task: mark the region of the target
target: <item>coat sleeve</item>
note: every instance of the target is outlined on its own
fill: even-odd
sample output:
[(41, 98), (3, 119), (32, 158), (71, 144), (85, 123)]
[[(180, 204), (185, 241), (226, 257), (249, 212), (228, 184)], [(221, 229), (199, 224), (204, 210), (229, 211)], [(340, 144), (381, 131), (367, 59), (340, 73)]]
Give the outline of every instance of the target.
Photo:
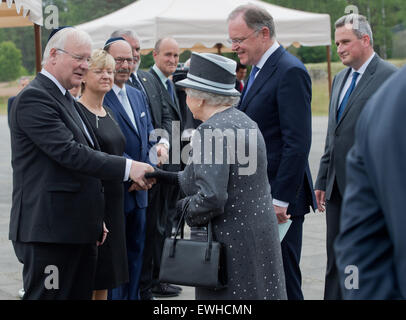
[[(347, 185), (343, 200), (343, 205), (341, 214), (340, 233), (335, 244), (338, 270), (340, 275), (343, 295), (347, 299), (404, 299), (406, 295), (405, 286), (406, 249), (404, 231), (406, 220), (404, 213), (404, 192), (406, 188), (405, 165), (404, 157), (398, 155), (405, 150), (405, 137), (404, 133), (397, 135), (392, 132), (404, 132), (404, 114), (391, 117), (377, 113), (371, 118), (368, 108), (372, 105), (367, 105), (357, 124), (355, 143), (347, 157)], [(350, 278), (348, 267), (356, 267), (359, 282), (357, 289), (353, 289)], [(388, 98), (384, 94), (384, 100), (377, 102), (375, 110), (380, 109), (383, 104), (387, 103), (384, 110), (386, 114), (390, 112)]]
[[(325, 191), (327, 187), (327, 179), (328, 169), (330, 161), (331, 149), (329, 137), (329, 133), (332, 128), (328, 127), (325, 141), (325, 145), (324, 152), (320, 160), (320, 163), (317, 178), (315, 184), (315, 189), (317, 190), (321, 190)], [(332, 110), (332, 101), (330, 101), (329, 115), (329, 119), (333, 116), (331, 112), (335, 112), (335, 110)], [(335, 83), (336, 78), (334, 78), (332, 86), (333, 88)]]
[(71, 128), (67, 127), (77, 125), (71, 120), (68, 126), (68, 119), (69, 115), (51, 99), (38, 90), (26, 90), (19, 99), (18, 107), (13, 110), (18, 127), (36, 146), (50, 158), (64, 167), (81, 173), (90, 175), (105, 180), (122, 180), (124, 177), (126, 161), (125, 158), (111, 155), (95, 150), (77, 141)]
[(294, 67), (287, 70), (280, 82), (277, 95), (282, 144), (282, 151), (280, 163), (276, 176), (272, 184), (272, 196), (276, 199), (289, 202), (293, 201), (299, 188), (303, 181), (311, 144), (311, 81), (310, 77), (305, 69), (298, 67)]
[[(202, 160), (200, 163), (195, 163), (191, 166), (186, 167), (184, 171), (180, 173), (179, 180), (181, 188), (184, 192), (185, 180), (193, 179), (197, 190), (194, 194), (182, 199), (182, 208), (186, 208), (186, 222), (191, 226), (197, 226), (206, 225), (210, 220), (224, 212), (224, 207), (228, 198), (228, 186), (230, 167), (226, 160), (227, 152), (227, 146), (226, 139), (223, 139), (223, 158), (221, 164), (215, 164), (215, 151), (207, 158), (207, 154), (204, 153), (205, 138), (203, 132), (207, 125), (201, 125), (194, 135), (192, 139), (193, 156)], [(212, 164), (207, 164), (210, 157)], [(201, 149), (202, 153), (199, 152)]]

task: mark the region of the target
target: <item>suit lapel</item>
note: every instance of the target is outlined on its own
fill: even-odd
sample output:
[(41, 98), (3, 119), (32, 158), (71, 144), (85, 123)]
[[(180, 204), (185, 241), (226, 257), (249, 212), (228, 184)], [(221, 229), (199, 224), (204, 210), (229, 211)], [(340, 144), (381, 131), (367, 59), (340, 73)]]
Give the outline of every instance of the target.
[[(154, 97), (154, 94), (153, 94), (155, 90), (152, 83), (149, 81), (148, 76), (152, 75), (147, 72), (146, 72), (139, 70), (137, 74), (142, 86), (144, 87), (146, 94), (147, 92), (148, 99), (156, 99), (159, 97)], [(162, 115), (161, 116), (162, 112), (161, 108), (156, 108), (156, 104), (149, 100), (150, 114), (154, 121), (154, 123), (160, 123), (159, 119), (161, 119)], [(144, 74), (146, 73), (147, 75)]]
[[(76, 107), (75, 101), (72, 105), (62, 93), (58, 87), (49, 79), (45, 76), (39, 72), (38, 76), (40, 81), (47, 90), (58, 102), (64, 106), (64, 108), (70, 116), (76, 125), (78, 126), (89, 145), (91, 147), (93, 146), (95, 149), (100, 150), (97, 140), (92, 130), (90, 125), (87, 121), (85, 116)], [(89, 139), (84, 127), (84, 123), (90, 135), (93, 140), (93, 144)]]
[(110, 106), (115, 109), (124, 120), (127, 124), (129, 128), (131, 128), (138, 136), (138, 134), (136, 130), (128, 116), (127, 113), (119, 100), (113, 89), (112, 89), (106, 94), (105, 98)]
[[(162, 89), (164, 98), (171, 107), (175, 110), (177, 115), (178, 115), (179, 119), (182, 119), (179, 107), (179, 106), (178, 100), (175, 93), (175, 102), (171, 98), (167, 89), (162, 82), (159, 77), (153, 69), (151, 67), (150, 71), (157, 79)], [(172, 89), (173, 87), (174, 93), (176, 92), (176, 91), (172, 82), (171, 80)]]
[(347, 105), (344, 111), (338, 124), (339, 125), (351, 108), (354, 103), (358, 100), (360, 96), (363, 92), (368, 86), (370, 82), (373, 78), (373, 74), (375, 73), (377, 66), (379, 57), (376, 54), (375, 56), (371, 61), (364, 73), (358, 84), (356, 86), (353, 92), (350, 97)]
[[(74, 106), (77, 112), (80, 116), (87, 129), (89, 134), (91, 137), (92, 141), (89, 141), (89, 146), (92, 146), (93, 144), (94, 149), (99, 150), (100, 150), (100, 146), (99, 146), (97, 138), (94, 133), (92, 129), (92, 127), (87, 118), (83, 113), (81, 109), (80, 109), (75, 101), (74, 102)], [(88, 137), (84, 130), (82, 122), (80, 126), (80, 127), (86, 138), (88, 141)]]
[(285, 50), (281, 45), (267, 60), (264, 65), (259, 72), (247, 94), (245, 96), (246, 89), (246, 85), (243, 91), (243, 97), (239, 107), (240, 111), (245, 111), (248, 105), (252, 99), (262, 87), (274, 73), (277, 69), (277, 64), (282, 55), (284, 54)]
[[(140, 111), (138, 100), (136, 96), (127, 88), (127, 95), (132, 109), (138, 130), (138, 132), (136, 131), (139, 137), (142, 137), (141, 132), (146, 130), (146, 129), (143, 125), (140, 118), (141, 116), (141, 109)], [(135, 132), (135, 127), (134, 130)]]

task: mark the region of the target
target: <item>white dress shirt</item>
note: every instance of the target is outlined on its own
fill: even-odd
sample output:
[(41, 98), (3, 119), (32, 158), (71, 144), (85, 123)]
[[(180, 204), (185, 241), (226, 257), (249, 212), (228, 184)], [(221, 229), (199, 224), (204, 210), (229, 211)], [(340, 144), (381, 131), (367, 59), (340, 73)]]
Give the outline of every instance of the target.
[(356, 85), (357, 85), (365, 72), (368, 66), (374, 57), (375, 55), (375, 51), (371, 56), (359, 69), (359, 70), (352, 69), (341, 92), (340, 94), (340, 98), (338, 106), (338, 109), (343, 100), (345, 95), (351, 84), (354, 72), (358, 72), (359, 74), (358, 79), (357, 77)]

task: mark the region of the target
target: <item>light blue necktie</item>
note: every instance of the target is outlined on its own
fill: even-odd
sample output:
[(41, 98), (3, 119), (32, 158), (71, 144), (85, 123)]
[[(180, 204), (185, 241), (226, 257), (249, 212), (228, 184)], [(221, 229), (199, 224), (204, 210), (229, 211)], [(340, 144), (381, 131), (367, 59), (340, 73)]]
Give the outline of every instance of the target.
[(355, 72), (353, 74), (353, 78), (349, 88), (348, 89), (341, 103), (337, 113), (337, 123), (338, 123), (348, 103), (350, 96), (354, 89), (355, 88), (357, 79), (360, 74), (361, 73)]
[(119, 93), (120, 101), (123, 106), (133, 125), (137, 132), (138, 132), (137, 128), (133, 111), (127, 97), (125, 92), (123, 91), (125, 90), (120, 90)]
[(246, 92), (245, 90), (244, 96), (246, 96), (253, 83), (255, 80), (255, 76), (260, 69), (256, 66), (254, 66), (251, 71), (247, 85)]

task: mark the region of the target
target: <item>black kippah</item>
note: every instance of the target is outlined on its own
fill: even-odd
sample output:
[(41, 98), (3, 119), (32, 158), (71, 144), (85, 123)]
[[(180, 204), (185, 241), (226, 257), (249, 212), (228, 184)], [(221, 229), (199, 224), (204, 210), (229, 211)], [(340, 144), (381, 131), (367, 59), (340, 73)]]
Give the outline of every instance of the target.
[(59, 27), (55, 29), (53, 29), (48, 38), (47, 42), (49, 42), (52, 37), (59, 31), (66, 28), (74, 28), (70, 26), (62, 26), (60, 27)]
[(104, 45), (103, 49), (105, 49), (105, 48), (113, 43), (114, 43), (121, 40), (126, 41), (123, 37), (116, 37), (108, 39)]

